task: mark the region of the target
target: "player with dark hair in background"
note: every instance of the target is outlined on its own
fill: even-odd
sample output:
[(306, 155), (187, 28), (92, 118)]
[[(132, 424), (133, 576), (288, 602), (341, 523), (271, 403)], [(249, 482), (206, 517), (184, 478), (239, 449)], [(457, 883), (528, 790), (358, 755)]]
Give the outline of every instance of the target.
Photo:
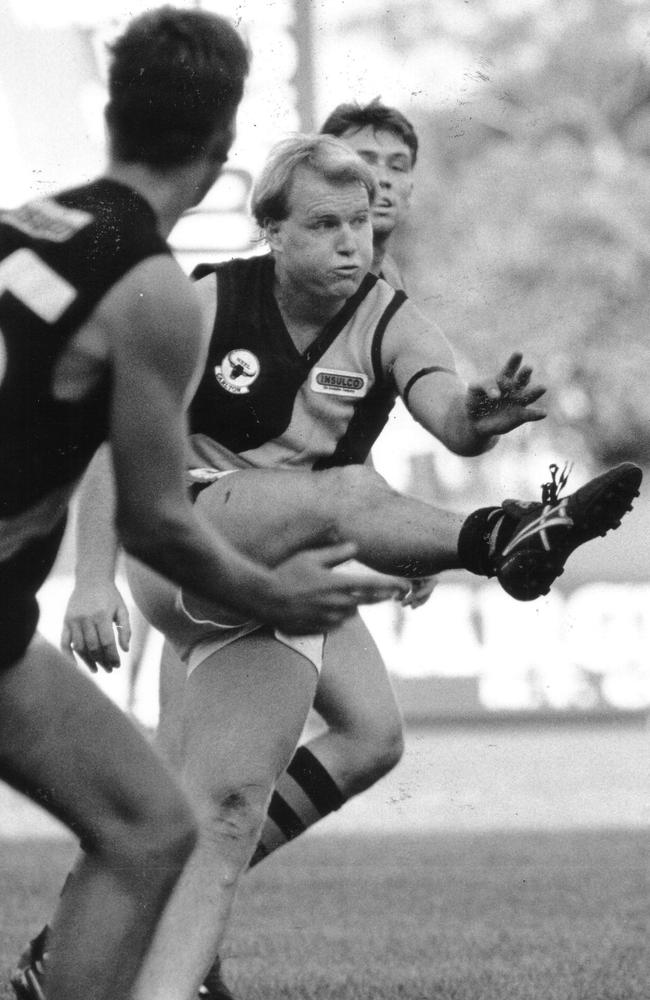
[(339, 105), (329, 114), (320, 129), (321, 133), (333, 135), (341, 139), (369, 165), (374, 175), (378, 190), (372, 206), (373, 256), (371, 271), (387, 280), (396, 289), (405, 287), (401, 271), (389, 251), (389, 245), (396, 227), (403, 222), (409, 211), (419, 144), (417, 134), (412, 124), (398, 109), (385, 105), (377, 98), (365, 105), (347, 103)]

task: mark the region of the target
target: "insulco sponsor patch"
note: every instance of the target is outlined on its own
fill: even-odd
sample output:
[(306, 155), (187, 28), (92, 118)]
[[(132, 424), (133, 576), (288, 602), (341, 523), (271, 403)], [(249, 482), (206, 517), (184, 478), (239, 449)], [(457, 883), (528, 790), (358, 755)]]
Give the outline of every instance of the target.
[(311, 388), (314, 392), (359, 398), (365, 396), (368, 390), (368, 377), (363, 373), (321, 368), (316, 367), (312, 370), (311, 379)]

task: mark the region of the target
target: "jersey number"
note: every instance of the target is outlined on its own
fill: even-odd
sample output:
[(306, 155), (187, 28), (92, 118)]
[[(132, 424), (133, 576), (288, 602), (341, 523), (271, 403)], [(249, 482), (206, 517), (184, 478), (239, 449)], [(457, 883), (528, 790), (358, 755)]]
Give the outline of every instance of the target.
[[(29, 248), (20, 248), (0, 262), (0, 298), (6, 290), (11, 293), (44, 322), (51, 324), (57, 321), (78, 295), (73, 286), (49, 266)], [(7, 353), (5, 341), (0, 330), (0, 384), (2, 384), (6, 368)]]

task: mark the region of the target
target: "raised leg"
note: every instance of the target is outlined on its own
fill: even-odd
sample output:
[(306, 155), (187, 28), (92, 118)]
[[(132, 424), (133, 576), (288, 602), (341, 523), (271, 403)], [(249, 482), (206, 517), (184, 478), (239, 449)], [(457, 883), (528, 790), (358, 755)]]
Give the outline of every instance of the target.
[(319, 472), (272, 470), (247, 470), (226, 476), (202, 491), (197, 500), (197, 507), (244, 551), (272, 565), (322, 538), (324, 543), (333, 539), (353, 541), (359, 546), (357, 559), (380, 571), (410, 576), (425, 576), (460, 566), (457, 548), (459, 533), (466, 517), (397, 493), (371, 467), (350, 466)]

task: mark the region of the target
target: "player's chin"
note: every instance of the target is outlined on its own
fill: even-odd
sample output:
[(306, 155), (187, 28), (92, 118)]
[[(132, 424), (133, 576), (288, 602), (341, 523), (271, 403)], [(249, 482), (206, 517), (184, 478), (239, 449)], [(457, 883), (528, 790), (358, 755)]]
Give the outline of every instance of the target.
[(379, 234), (386, 235), (391, 234), (396, 224), (396, 218), (392, 212), (377, 212), (373, 214), (372, 218), (373, 234)]
[(345, 272), (339, 271), (335, 272), (329, 284), (329, 291), (338, 296), (344, 294), (347, 296), (354, 294), (359, 287), (361, 283), (364, 273), (360, 267), (353, 271)]

